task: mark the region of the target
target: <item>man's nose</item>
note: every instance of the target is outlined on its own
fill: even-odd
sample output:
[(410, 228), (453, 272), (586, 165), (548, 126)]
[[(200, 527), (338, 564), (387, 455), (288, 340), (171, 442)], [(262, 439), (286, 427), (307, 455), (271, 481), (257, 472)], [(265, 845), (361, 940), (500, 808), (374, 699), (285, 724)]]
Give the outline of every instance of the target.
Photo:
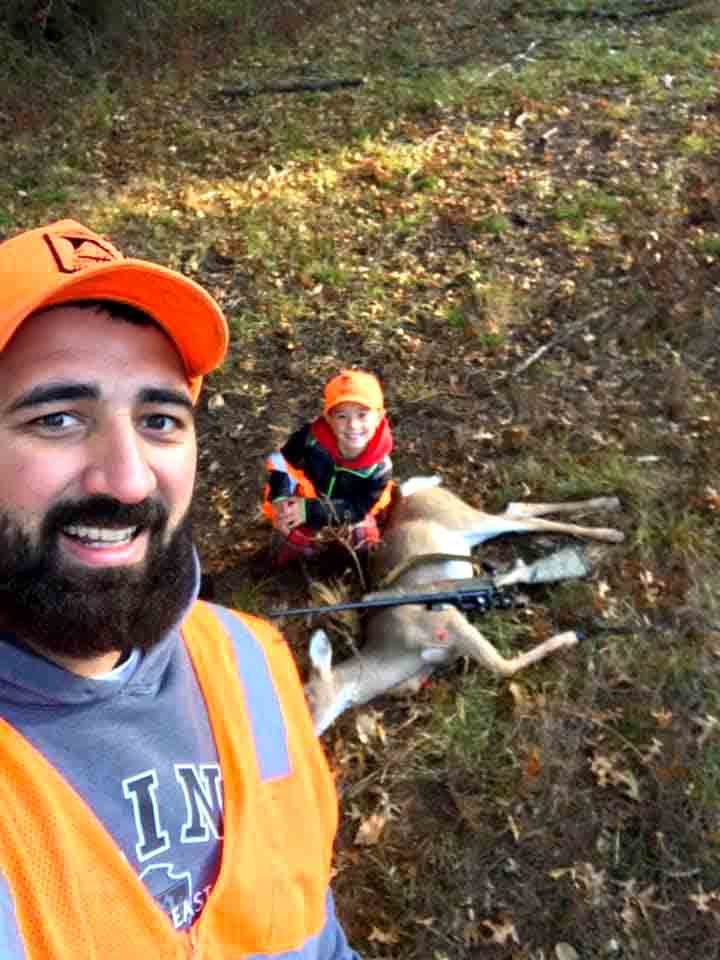
[(156, 491), (157, 479), (148, 459), (147, 443), (135, 428), (130, 418), (123, 417), (97, 433), (90, 442), (90, 454), (83, 478), (84, 492), (89, 495), (106, 495), (125, 503), (139, 503)]

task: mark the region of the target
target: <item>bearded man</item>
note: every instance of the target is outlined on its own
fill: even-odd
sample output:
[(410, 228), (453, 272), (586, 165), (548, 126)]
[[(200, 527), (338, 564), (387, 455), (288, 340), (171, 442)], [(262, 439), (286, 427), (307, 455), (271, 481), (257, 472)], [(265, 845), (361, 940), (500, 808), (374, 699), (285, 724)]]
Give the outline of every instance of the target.
[(194, 413), (203, 377), (221, 363), (227, 349), (228, 329), (218, 304), (194, 281), (154, 263), (124, 257), (112, 243), (73, 220), (65, 220), (20, 234), (0, 245), (0, 955), (5, 960), (199, 958), (214, 960), (280, 956), (286, 960), (354, 960), (334, 911), (328, 878), (338, 813), (333, 783), (312, 728), (295, 665), (282, 638), (265, 622), (198, 600), (199, 568), (192, 542), (190, 517), (197, 451)]

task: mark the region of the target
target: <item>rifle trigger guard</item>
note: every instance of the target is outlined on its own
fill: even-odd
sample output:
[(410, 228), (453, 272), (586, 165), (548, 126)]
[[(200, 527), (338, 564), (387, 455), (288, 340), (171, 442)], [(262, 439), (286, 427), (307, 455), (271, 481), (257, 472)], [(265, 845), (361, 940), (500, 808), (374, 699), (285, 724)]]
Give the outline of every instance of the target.
[(514, 604), (513, 597), (501, 591), (496, 594), (494, 599), (495, 605), (498, 609), (510, 609)]
[(487, 613), (491, 607), (491, 599), (486, 593), (482, 593), (475, 596), (472, 596), (465, 598), (465, 609), (482, 613)]

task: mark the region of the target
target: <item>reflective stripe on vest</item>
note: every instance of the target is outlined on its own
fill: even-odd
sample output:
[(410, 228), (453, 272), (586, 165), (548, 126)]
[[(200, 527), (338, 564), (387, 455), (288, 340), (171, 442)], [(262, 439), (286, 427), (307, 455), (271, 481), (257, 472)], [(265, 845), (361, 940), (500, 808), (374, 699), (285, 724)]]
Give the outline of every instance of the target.
[(248, 708), (260, 773), (260, 779), (265, 781), (290, 775), (290, 762), (286, 728), (277, 695), (262, 648), (244, 622), (225, 608), (213, 605), (208, 605), (221, 622), (234, 644), (238, 673), (242, 682), (245, 699)]
[[(206, 704), (223, 776), (225, 826), (220, 874), (200, 916), (189, 932), (176, 931), (98, 819), (56, 769), (15, 728), (0, 720), (0, 875), (6, 882), (8, 897), (0, 885), (0, 932), (13, 947), (7, 960), (171, 960), (243, 960), (255, 957), (320, 958), (323, 939), (334, 936), (334, 919), (329, 927), (327, 898), (332, 848), (337, 821), (337, 807), (333, 784), (311, 723), (294, 661), (276, 631), (261, 620), (242, 618), (197, 602), (183, 626), (183, 634)], [(243, 694), (254, 691), (249, 702)]]
[(4, 960), (26, 960), (26, 954), (21, 938), (13, 899), (5, 877), (0, 876), (0, 957)]

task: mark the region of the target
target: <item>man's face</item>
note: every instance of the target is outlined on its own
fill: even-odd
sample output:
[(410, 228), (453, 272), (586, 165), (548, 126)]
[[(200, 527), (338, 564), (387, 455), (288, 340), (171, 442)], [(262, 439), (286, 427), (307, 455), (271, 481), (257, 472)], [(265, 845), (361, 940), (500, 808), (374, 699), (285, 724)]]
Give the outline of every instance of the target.
[(327, 417), (336, 438), (340, 452), (345, 459), (353, 459), (361, 455), (374, 435), (382, 418), (382, 414), (363, 405), (353, 402), (342, 402), (331, 409)]
[(26, 321), (0, 356), (0, 622), (49, 651), (80, 657), (154, 643), (179, 605), (189, 600), (192, 562), (188, 515), (195, 475), (196, 441), (190, 393), (181, 361), (170, 340), (157, 328), (134, 326), (100, 311), (69, 306), (53, 308)]

